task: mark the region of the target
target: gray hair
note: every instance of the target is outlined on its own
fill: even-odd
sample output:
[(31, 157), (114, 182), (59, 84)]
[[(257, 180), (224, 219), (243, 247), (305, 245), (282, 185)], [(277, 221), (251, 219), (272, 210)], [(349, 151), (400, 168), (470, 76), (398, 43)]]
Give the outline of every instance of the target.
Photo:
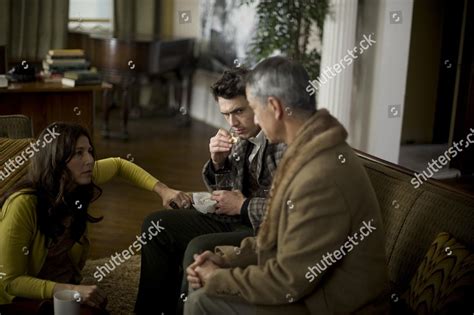
[(307, 72), (301, 64), (284, 57), (277, 56), (268, 58), (258, 63), (252, 71), (246, 76), (246, 84), (252, 95), (258, 99), (260, 103), (266, 104), (267, 98), (271, 96), (280, 100), (285, 107), (289, 107), (292, 110), (308, 112), (312, 113), (316, 111), (316, 103), (314, 95), (310, 95), (306, 90), (309, 80), (309, 76)]

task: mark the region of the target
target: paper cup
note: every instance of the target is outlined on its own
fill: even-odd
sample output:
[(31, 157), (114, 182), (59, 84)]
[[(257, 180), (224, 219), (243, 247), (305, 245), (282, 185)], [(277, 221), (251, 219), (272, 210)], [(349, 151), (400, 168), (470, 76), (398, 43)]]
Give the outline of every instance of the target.
[(79, 292), (74, 290), (62, 290), (54, 294), (54, 315), (80, 315), (80, 304), (81, 298)]

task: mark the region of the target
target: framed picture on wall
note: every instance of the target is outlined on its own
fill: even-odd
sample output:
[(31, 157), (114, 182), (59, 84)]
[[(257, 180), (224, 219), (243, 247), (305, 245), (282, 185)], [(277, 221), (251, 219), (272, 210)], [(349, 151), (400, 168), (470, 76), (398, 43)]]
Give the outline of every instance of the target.
[(254, 33), (256, 28), (257, 18), (255, 12), (256, 5), (240, 5), (240, 1), (230, 0), (202, 0), (200, 3), (200, 10), (201, 14), (200, 19), (203, 44), (201, 52), (208, 55), (228, 67), (238, 66), (248, 58), (247, 53)]

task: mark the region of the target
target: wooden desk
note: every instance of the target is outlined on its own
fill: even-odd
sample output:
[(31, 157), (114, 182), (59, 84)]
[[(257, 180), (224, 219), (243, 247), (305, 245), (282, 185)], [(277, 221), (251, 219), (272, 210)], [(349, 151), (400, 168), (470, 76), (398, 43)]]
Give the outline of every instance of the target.
[(72, 87), (64, 86), (60, 83), (30, 82), (32, 83), (10, 83), (7, 88), (0, 89), (0, 115), (21, 114), (28, 116), (32, 119), (34, 136), (38, 136), (50, 123), (57, 121), (73, 122), (78, 123), (87, 128), (93, 135), (93, 130), (95, 106), (95, 92), (101, 92), (107, 89), (111, 89), (111, 85), (107, 83), (100, 85)]

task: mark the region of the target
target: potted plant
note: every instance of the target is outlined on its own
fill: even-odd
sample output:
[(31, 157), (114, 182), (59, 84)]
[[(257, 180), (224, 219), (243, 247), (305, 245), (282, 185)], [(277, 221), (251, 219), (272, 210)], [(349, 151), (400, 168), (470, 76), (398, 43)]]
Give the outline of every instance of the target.
[(325, 18), (329, 11), (329, 0), (241, 0), (240, 5), (249, 5), (259, 1), (257, 7), (257, 29), (251, 43), (249, 52), (250, 58), (257, 61), (278, 53), (300, 62), (305, 66), (311, 78), (317, 78), (319, 74), (321, 57), (320, 53), (315, 45), (310, 45), (310, 39), (315, 25), (319, 31), (318, 36), (322, 42), (322, 37)]

